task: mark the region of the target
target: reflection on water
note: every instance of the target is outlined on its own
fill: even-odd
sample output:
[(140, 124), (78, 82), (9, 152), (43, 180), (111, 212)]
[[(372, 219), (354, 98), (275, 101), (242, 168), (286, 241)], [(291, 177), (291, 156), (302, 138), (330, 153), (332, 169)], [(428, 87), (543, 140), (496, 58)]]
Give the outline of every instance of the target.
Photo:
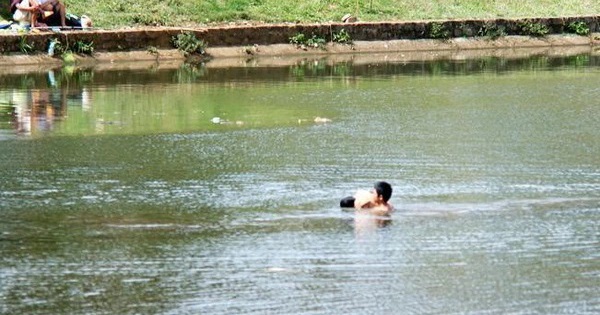
[[(23, 82), (27, 85), (32, 85), (25, 88), (15, 88), (8, 90), (3, 90), (1, 95), (2, 113), (2, 121), (0, 126), (4, 129), (10, 128), (16, 131), (13, 136), (29, 136), (49, 134), (55, 130), (55, 124), (68, 116), (67, 108), (74, 105), (85, 111), (89, 110), (91, 98), (89, 89), (85, 86), (72, 86), (66, 77), (66, 82), (57, 82), (54, 70), (50, 70), (45, 75), (45, 79), (40, 76), (30, 81), (24, 78)], [(6, 131), (5, 136), (10, 135)]]
[[(14, 119), (12, 123), (17, 134), (23, 135), (27, 135), (48, 133), (54, 130), (54, 123), (67, 116), (67, 93), (63, 91), (48, 90), (42, 89), (32, 89), (24, 91), (13, 91), (9, 102), (13, 105), (13, 115)], [(84, 89), (79, 96), (82, 100), (81, 104), (84, 109), (89, 103), (88, 92)]]
[[(190, 67), (128, 71), (55, 70), (46, 74), (0, 75), (0, 313), (13, 314), (297, 314), (415, 314), (598, 313), (600, 179), (600, 122), (598, 57), (585, 55), (566, 58), (497, 59), (352, 65), (310, 62), (284, 67), (215, 69)], [(393, 184), (395, 212), (389, 221), (337, 208), (339, 199), (384, 178)]]
[[(348, 87), (360, 88), (362, 79), (389, 76), (398, 80), (398, 76), (471, 75), (475, 73), (485, 73), (495, 76), (500, 74), (523, 70), (549, 71), (554, 69), (580, 71), (599, 66), (600, 57), (587, 55), (577, 55), (563, 58), (552, 58), (542, 56), (526, 59), (511, 59), (488, 58), (456, 61), (442, 60), (427, 62), (365, 64), (355, 65), (349, 62), (330, 64), (322, 60), (304, 61), (285, 67), (247, 68), (223, 68), (209, 69), (187, 65), (174, 69), (157, 69), (130, 71), (121, 70), (94, 72), (90, 69), (76, 69), (50, 70), (46, 73), (18, 74), (0, 76), (0, 81), (4, 87), (0, 95), (0, 128), (5, 137), (12, 137), (7, 128), (18, 131), (14, 135), (85, 134), (171, 132), (181, 132), (214, 129), (214, 124), (244, 125), (249, 122), (234, 117), (226, 118), (220, 117), (234, 112), (241, 118), (249, 118), (254, 127), (274, 124), (312, 122), (316, 118), (299, 115), (300, 110), (270, 106), (273, 99), (260, 94), (270, 92), (272, 84), (290, 86), (315, 91), (304, 91), (307, 99), (299, 100), (302, 104), (318, 106), (313, 99), (319, 96), (318, 88), (313, 87), (308, 80), (318, 85), (342, 84)], [(270, 113), (261, 120), (252, 120), (254, 112), (249, 112), (249, 105)], [(213, 94), (214, 86), (229, 87)], [(257, 105), (251, 101), (260, 96), (263, 103)], [(215, 98), (222, 99), (227, 105), (216, 103)], [(239, 90), (236, 94), (228, 92), (234, 89)], [(66, 123), (58, 123), (68, 116)]]

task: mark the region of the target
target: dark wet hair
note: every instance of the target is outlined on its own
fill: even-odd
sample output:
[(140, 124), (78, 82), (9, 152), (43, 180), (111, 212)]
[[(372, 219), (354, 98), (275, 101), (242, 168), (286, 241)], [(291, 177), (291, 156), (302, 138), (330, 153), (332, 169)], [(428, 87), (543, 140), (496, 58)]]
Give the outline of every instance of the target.
[(382, 181), (381, 181), (374, 183), (374, 188), (378, 195), (382, 196), (383, 200), (386, 202), (391, 198), (392, 192), (392, 188), (390, 184), (386, 182)]
[(354, 206), (355, 198), (351, 196), (347, 197), (346, 197), (340, 200), (340, 207), (344, 208), (348, 207), (349, 208), (353, 208)]

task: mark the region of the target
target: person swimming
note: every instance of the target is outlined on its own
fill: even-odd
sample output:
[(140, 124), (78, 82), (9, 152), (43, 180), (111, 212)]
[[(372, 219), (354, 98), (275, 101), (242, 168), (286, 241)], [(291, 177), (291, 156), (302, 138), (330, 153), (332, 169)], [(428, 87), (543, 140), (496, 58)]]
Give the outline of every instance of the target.
[(377, 181), (374, 185), (373, 189), (369, 191), (363, 190), (357, 191), (353, 197), (346, 197), (340, 200), (340, 206), (344, 208), (351, 207), (358, 209), (363, 209), (368, 210), (369, 213), (381, 216), (389, 216), (393, 210), (393, 206), (388, 202), (391, 197), (393, 189), (389, 183), (383, 181)]

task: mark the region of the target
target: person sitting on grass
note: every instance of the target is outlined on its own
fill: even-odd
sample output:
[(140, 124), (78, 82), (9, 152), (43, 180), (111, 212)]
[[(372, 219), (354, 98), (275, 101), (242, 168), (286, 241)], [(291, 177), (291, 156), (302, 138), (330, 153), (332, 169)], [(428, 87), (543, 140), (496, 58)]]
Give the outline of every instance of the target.
[(57, 0), (29, 0), (38, 6), (39, 10), (35, 13), (37, 22), (45, 24), (47, 26), (59, 26), (64, 28), (67, 27), (66, 18), (66, 6), (61, 1)]
[[(74, 29), (87, 29), (92, 27), (92, 21), (88, 16), (84, 15), (80, 17), (66, 12), (66, 8), (64, 4), (58, 0), (12, 0), (10, 7), (13, 19), (23, 25), (27, 26), (31, 24), (34, 27), (62, 27), (60, 28), (70, 27)], [(21, 12), (14, 14), (17, 10)]]
[(12, 14), (13, 20), (23, 26), (34, 26), (36, 17), (35, 13), (39, 8), (28, 0), (12, 0), (10, 4), (10, 13)]

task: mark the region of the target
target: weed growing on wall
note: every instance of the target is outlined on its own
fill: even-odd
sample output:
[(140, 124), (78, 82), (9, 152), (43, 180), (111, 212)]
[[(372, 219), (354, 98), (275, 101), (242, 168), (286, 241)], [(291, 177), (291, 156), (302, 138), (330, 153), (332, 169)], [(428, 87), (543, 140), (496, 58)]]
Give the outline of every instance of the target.
[(568, 25), (567, 29), (570, 33), (574, 33), (578, 35), (585, 36), (589, 35), (590, 31), (590, 30), (586, 23), (581, 21), (577, 21), (579, 22), (573, 22)]
[(92, 55), (94, 51), (94, 47), (93, 42), (83, 41), (80, 40), (75, 42), (72, 47), (72, 51), (75, 53), (85, 55)]
[(205, 42), (197, 38), (194, 33), (190, 32), (183, 32), (173, 37), (172, 36), (172, 40), (174, 47), (181, 51), (186, 55), (199, 54), (205, 54), (206, 44)]
[(537, 37), (542, 37), (548, 34), (549, 30), (547, 26), (543, 24), (530, 22), (524, 22), (520, 24), (520, 28), (522, 32), (523, 35), (527, 35)]
[(324, 49), (326, 42), (326, 41), (323, 37), (319, 37), (319, 36), (313, 34), (312, 37), (307, 40), (307, 45), (310, 47), (319, 48)]
[(306, 38), (305, 34), (301, 33), (297, 33), (296, 35), (289, 37), (289, 43), (295, 45), (302, 45), (306, 43)]
[(450, 36), (450, 31), (446, 28), (444, 24), (436, 22), (432, 22), (431, 25), (430, 33), (429, 34), (431, 38), (438, 39), (448, 39)]
[(146, 50), (149, 54), (155, 55), (159, 55), (159, 52), (157, 47), (153, 46), (148, 46)]
[(32, 53), (35, 49), (34, 43), (31, 43), (27, 41), (27, 37), (25, 36), (21, 36), (20, 39), (19, 44), (18, 42), (19, 49), (23, 54), (27, 54)]
[[(296, 35), (289, 37), (289, 43), (303, 49), (310, 48), (316, 48), (325, 49), (326, 42), (328, 41), (324, 38), (315, 34), (309, 37), (302, 33), (297, 33)], [(333, 32), (331, 35), (332, 42), (344, 44), (352, 44), (352, 39), (349, 33), (344, 29), (343, 29), (338, 32)]]
[(94, 53), (94, 44), (92, 41), (88, 41), (80, 40), (70, 44), (61, 42), (58, 38), (54, 38), (49, 41), (48, 46), (48, 54), (52, 56), (62, 56), (66, 54), (70, 54), (91, 55)]
[(332, 41), (335, 42), (345, 44), (350, 44), (352, 43), (352, 39), (350, 35), (345, 29), (342, 29), (338, 32), (334, 32), (332, 35)]
[(478, 34), (480, 36), (487, 37), (491, 39), (496, 39), (507, 35), (507, 33), (504, 26), (498, 26), (496, 23), (487, 21), (489, 22), (485, 22), (483, 26), (479, 29)]
[(290, 44), (292, 44), (302, 48), (308, 47), (325, 49), (325, 45), (327, 41), (322, 37), (318, 36), (314, 34), (310, 37), (308, 37), (302, 33), (298, 33), (295, 35), (290, 37), (289, 40)]

